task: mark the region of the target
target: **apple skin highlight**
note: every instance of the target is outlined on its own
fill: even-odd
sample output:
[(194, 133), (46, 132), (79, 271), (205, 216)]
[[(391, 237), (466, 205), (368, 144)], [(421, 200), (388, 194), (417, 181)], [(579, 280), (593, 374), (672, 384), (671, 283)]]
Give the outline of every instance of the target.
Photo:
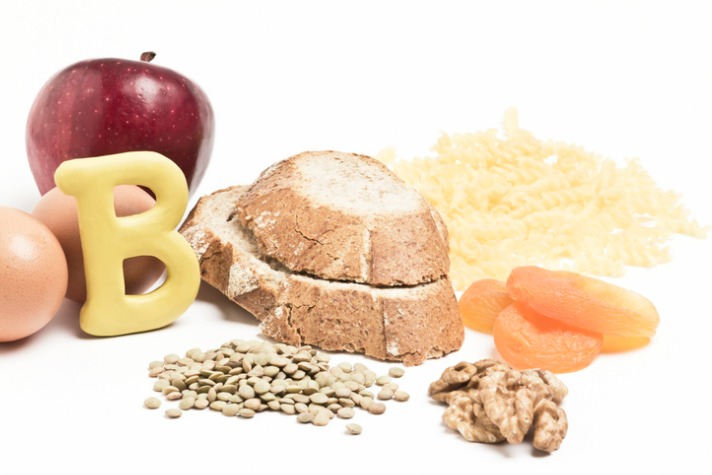
[(144, 54), (141, 61), (108, 58), (81, 61), (67, 67), (51, 77), (38, 93), (28, 116), (26, 132), (26, 147), (29, 164), (39, 191), (43, 195), (55, 186), (54, 173), (59, 164), (69, 159), (91, 157), (131, 151), (155, 151), (169, 158), (179, 166), (185, 175), (191, 195), (200, 183), (210, 160), (214, 138), (214, 113), (208, 97), (198, 85), (179, 73), (149, 62), (153, 55)]

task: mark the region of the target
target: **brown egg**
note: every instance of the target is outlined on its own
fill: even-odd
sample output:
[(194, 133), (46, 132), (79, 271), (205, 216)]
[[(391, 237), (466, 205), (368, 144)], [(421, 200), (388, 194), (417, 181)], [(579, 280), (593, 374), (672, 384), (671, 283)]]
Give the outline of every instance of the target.
[(68, 280), (68, 272), (64, 254), (58, 241), (47, 226), (23, 211), (0, 206), (0, 342), (15, 341), (31, 335), (45, 326), (55, 315), (63, 302)]
[[(55, 187), (43, 196), (32, 211), (32, 215), (47, 225), (57, 237), (66, 256), (69, 273), (69, 280), (66, 297), (81, 304), (86, 300), (86, 285), (79, 227), (78, 222), (76, 200), (73, 196), (64, 194), (60, 189)], [(142, 294), (158, 281), (164, 270), (164, 264), (153, 256), (139, 256), (124, 260), (125, 293), (130, 294)], [(114, 200), (116, 215), (120, 217), (143, 212), (155, 205), (155, 199), (137, 185), (120, 185), (114, 188)]]

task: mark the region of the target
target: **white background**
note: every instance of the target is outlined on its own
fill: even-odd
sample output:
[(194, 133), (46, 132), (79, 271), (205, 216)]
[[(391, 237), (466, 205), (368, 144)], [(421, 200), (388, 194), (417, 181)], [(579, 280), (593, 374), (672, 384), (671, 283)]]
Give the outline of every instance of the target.
[[(180, 71), (201, 85), (213, 102), (217, 124), (214, 154), (198, 195), (234, 184), (249, 184), (266, 165), (303, 150), (329, 149), (374, 154), (391, 145), (404, 158), (426, 154), (441, 132), (466, 132), (499, 126), (506, 107), (518, 107), (521, 125), (539, 137), (573, 142), (621, 162), (637, 156), (661, 187), (681, 191), (684, 205), (703, 223), (712, 224), (712, 190), (709, 171), (712, 98), (712, 27), (704, 2), (667, 1), (541, 2), (302, 2), (154, 1), (4, 1), (0, 7), (0, 138), (2, 145), (0, 204), (30, 211), (39, 197), (26, 161), (24, 142), (25, 119), (36, 92), (52, 74), (75, 61), (97, 57), (137, 58), (145, 49), (158, 52), (155, 63)], [(141, 407), (144, 398), (153, 394), (146, 369), (149, 361), (196, 347), (210, 349), (232, 338), (259, 338), (256, 321), (210, 288), (202, 288), (194, 305), (170, 327), (146, 334), (100, 339), (86, 336), (79, 330), (76, 305), (67, 302), (54, 320), (32, 338), (0, 345), (0, 471), (4, 474), (42, 473), (60, 469), (66, 473), (185, 473), (265, 469), (266, 473), (328, 471), (340, 473), (589, 473), (678, 469), (684, 463), (690, 473), (710, 473), (709, 343), (712, 336), (709, 271), (712, 260), (711, 241), (679, 237), (671, 241), (673, 262), (652, 269), (632, 270), (616, 281), (651, 298), (662, 316), (658, 334), (649, 347), (632, 353), (600, 356), (588, 369), (560, 376), (571, 391), (564, 405), (571, 426), (560, 451), (546, 457), (529, 446), (470, 444), (439, 422), (444, 407), (429, 401), (426, 388), (448, 365), (495, 355), (491, 337), (468, 331), (461, 351), (408, 370), (400, 384), (413, 395), (408, 403), (390, 403), (383, 417), (359, 412), (354, 420), (365, 428), (359, 437), (348, 437), (339, 419), (326, 427), (300, 426), (293, 418), (272, 413), (245, 420), (192, 411), (175, 421)], [(366, 359), (367, 365), (383, 374), (391, 365)], [(331, 361), (363, 361), (358, 356), (334, 354)]]

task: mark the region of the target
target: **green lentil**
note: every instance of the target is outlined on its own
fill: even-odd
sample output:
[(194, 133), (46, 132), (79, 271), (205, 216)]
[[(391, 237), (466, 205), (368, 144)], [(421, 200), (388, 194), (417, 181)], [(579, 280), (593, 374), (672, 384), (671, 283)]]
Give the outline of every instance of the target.
[(262, 403), (260, 399), (256, 398), (252, 398), (245, 401), (244, 402), (244, 407), (255, 411), (259, 411), (262, 405)]
[(338, 398), (348, 398), (351, 396), (352, 392), (351, 390), (345, 387), (341, 388), (339, 388), (334, 391), (334, 395)]
[(209, 405), (210, 409), (217, 411), (222, 411), (222, 409), (228, 404), (224, 401), (221, 401), (217, 400), (212, 402)]
[(180, 360), (180, 356), (172, 353), (173, 354), (168, 354), (164, 356), (164, 359), (165, 363), (171, 364), (175, 364), (176, 363)]
[(165, 410), (165, 415), (169, 418), (177, 418), (181, 417), (182, 413), (183, 412), (179, 409), (173, 408)]
[(381, 400), (389, 400), (393, 398), (394, 394), (395, 393), (391, 390), (387, 389), (382, 389), (377, 395), (378, 399)]
[(197, 399), (196, 399), (193, 405), (193, 408), (196, 409), (201, 410), (207, 408), (210, 403), (207, 399), (201, 398)]
[(373, 403), (369, 405), (368, 409), (367, 409), (369, 413), (374, 414), (382, 414), (386, 411), (386, 406), (382, 403), (377, 402), (373, 402)]
[(330, 420), (328, 413), (324, 412), (319, 412), (314, 415), (312, 422), (313, 425), (318, 426), (323, 426), (327, 425)]
[(302, 412), (297, 415), (297, 421), (301, 423), (308, 423), (313, 421), (314, 417), (313, 413), (307, 412)]
[(170, 386), (170, 382), (164, 379), (160, 379), (155, 382), (153, 386), (153, 390), (156, 392), (161, 392), (169, 386)]
[(248, 384), (243, 384), (238, 390), (238, 394), (245, 399), (249, 399), (255, 397), (255, 391), (253, 387)]
[(394, 367), (390, 368), (388, 373), (390, 377), (398, 378), (402, 377), (404, 375), (405, 371), (403, 368), (399, 367)]
[(161, 402), (158, 398), (154, 397), (149, 397), (145, 399), (144, 404), (146, 408), (152, 409), (156, 409), (160, 407), (161, 403)]
[(358, 435), (362, 433), (362, 427), (358, 424), (354, 423), (350, 423), (346, 425), (347, 432), (350, 434), (354, 435)]
[(394, 393), (393, 399), (397, 401), (402, 402), (409, 400), (410, 396), (407, 392), (400, 390), (399, 390)]
[(190, 409), (194, 407), (196, 401), (195, 398), (191, 397), (186, 397), (181, 400), (179, 404), (179, 408), (184, 411)]
[(353, 408), (345, 407), (341, 407), (336, 413), (336, 415), (340, 418), (345, 419), (349, 419), (355, 416), (355, 412)]
[(256, 382), (255, 383), (253, 387), (254, 392), (259, 395), (264, 394), (269, 392), (271, 388), (271, 384), (268, 382), (264, 380), (260, 380)]
[(165, 395), (166, 400), (171, 401), (179, 400), (182, 399), (182, 393), (180, 392), (175, 391), (169, 393)]
[(319, 404), (326, 404), (329, 398), (326, 394), (320, 392), (312, 394), (313, 395), (309, 396), (309, 400), (314, 403)]
[(243, 408), (239, 405), (234, 403), (227, 403), (222, 409), (222, 414), (226, 416), (232, 417), (237, 415), (239, 411)]

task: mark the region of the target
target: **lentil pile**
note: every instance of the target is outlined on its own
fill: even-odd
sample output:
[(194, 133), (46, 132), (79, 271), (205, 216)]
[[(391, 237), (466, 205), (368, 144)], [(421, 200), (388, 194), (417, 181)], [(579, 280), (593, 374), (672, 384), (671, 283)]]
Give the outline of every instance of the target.
[[(188, 350), (183, 358), (173, 353), (149, 364), (149, 376), (156, 379), (153, 390), (161, 393), (167, 401), (178, 401), (178, 408), (167, 409), (164, 414), (170, 418), (180, 417), (183, 411), (209, 409), (227, 416), (250, 418), (259, 412), (270, 410), (296, 416), (298, 422), (326, 426), (332, 418), (351, 419), (358, 408), (373, 414), (382, 414), (386, 408), (384, 400), (407, 401), (410, 397), (393, 380), (404, 375), (404, 370), (398, 366), (390, 368), (388, 375), (379, 376), (361, 363), (352, 364), (343, 362), (335, 366), (329, 366), (329, 355), (308, 346), (298, 347), (261, 341), (232, 340), (215, 349), (204, 351), (198, 348)], [(160, 408), (161, 400), (152, 396), (143, 401), (146, 408), (155, 409)], [(352, 423), (347, 425), (347, 432), (354, 435), (361, 433), (361, 426)], [(378, 386), (377, 392), (370, 390), (374, 385)]]

